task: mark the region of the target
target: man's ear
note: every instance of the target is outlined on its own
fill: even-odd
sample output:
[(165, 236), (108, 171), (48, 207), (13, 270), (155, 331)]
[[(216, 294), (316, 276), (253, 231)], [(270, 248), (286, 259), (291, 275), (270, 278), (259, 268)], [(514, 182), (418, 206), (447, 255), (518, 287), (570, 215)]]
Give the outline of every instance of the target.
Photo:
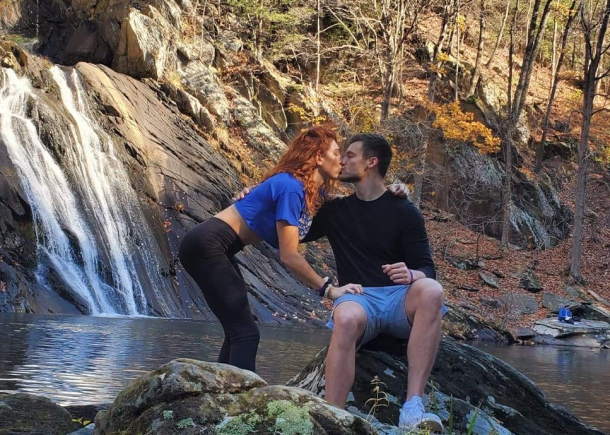
[(367, 166), (367, 168), (371, 169), (371, 168), (375, 167), (378, 163), (378, 158), (376, 157), (372, 157), (367, 160), (369, 160)]

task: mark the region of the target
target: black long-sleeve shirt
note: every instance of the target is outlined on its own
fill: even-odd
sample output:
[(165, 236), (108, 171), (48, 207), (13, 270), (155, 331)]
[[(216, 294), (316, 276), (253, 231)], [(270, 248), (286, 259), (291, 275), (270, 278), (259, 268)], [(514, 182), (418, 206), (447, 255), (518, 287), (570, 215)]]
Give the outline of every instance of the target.
[(403, 262), (411, 269), (423, 272), (428, 277), (435, 279), (436, 275), (423, 218), (415, 206), (406, 199), (397, 197), (386, 191), (381, 197), (372, 201), (361, 201), (355, 194), (326, 202), (314, 218), (310, 231), (303, 241), (311, 241), (327, 236), (333, 250), (337, 265), (338, 280), (340, 285), (351, 283), (360, 284), (367, 287), (389, 286), (396, 285), (382, 270), (382, 265)]

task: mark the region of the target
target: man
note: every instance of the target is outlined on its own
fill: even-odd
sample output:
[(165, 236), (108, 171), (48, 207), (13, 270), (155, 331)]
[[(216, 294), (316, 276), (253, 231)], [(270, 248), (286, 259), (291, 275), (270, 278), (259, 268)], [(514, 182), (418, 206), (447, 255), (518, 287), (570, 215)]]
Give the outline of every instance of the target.
[(355, 376), (355, 353), (358, 347), (374, 338), (382, 332), (408, 341), (407, 355), (409, 363), (407, 399), (400, 413), (399, 426), (410, 430), (417, 427), (428, 427), (436, 431), (443, 431), (439, 416), (425, 412), (421, 398), (434, 361), (440, 340), (443, 303), (443, 289), (435, 279), (435, 270), (422, 217), (417, 209), (407, 200), (386, 191), (383, 181), (391, 161), (392, 154), (390, 145), (383, 136), (372, 134), (361, 134), (351, 138), (341, 162), (342, 169), (339, 180), (355, 184), (356, 192), (352, 195), (326, 202), (315, 217), (311, 228), (304, 241), (312, 241), (324, 236), (328, 237), (336, 259), (339, 284), (357, 283), (365, 287), (363, 295), (345, 294), (335, 298), (333, 315), (329, 325), (333, 330), (327, 357), (325, 377), (326, 401), (344, 409)]

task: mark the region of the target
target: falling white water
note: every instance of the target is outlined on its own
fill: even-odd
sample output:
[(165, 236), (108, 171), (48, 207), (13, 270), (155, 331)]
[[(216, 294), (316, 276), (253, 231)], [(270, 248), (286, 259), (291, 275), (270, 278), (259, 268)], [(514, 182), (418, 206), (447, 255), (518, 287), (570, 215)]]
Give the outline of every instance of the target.
[[(39, 102), (27, 79), (17, 77), (12, 70), (2, 70), (4, 84), (0, 92), (0, 137), (6, 145), (12, 162), (19, 171), (23, 187), (33, 212), (39, 249), (50, 261), (58, 275), (86, 302), (92, 314), (147, 314), (147, 302), (143, 287), (146, 286), (163, 301), (157, 256), (161, 255), (141, 212), (138, 200), (121, 163), (115, 156), (112, 141), (93, 121), (86, 104), (76, 70), (67, 78), (61, 69), (53, 66), (51, 73), (60, 90), (62, 103), (73, 119), (66, 134), (66, 154), (62, 159), (71, 174), (66, 175), (40, 140), (34, 124), (26, 113), (28, 101)], [(106, 273), (102, 264), (107, 264)]]

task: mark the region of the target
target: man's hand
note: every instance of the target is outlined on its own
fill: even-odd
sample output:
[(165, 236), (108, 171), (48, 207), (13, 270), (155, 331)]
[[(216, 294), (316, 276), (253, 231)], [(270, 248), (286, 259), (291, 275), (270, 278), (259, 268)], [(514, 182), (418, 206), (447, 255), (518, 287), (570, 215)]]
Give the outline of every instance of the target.
[(390, 191), (394, 196), (397, 196), (403, 198), (408, 198), (409, 193), (410, 193), (409, 189), (407, 185), (402, 183), (395, 183), (386, 187), (386, 189)]
[(412, 275), (413, 277), (413, 281), (416, 279), (409, 270), (409, 269), (404, 262), (394, 263), (395, 264), (383, 265), (382, 268), (383, 272), (387, 274), (392, 281), (397, 284), (410, 285), (412, 282)]
[(246, 187), (236, 194), (235, 195), (232, 199), (233, 202), (236, 202), (245, 198), (245, 196), (249, 194), (252, 188)]
[(331, 285), (327, 295), (328, 298), (333, 301), (346, 293), (355, 294), (364, 294), (363, 289), (361, 285), (355, 284), (348, 284), (340, 287), (336, 287)]

